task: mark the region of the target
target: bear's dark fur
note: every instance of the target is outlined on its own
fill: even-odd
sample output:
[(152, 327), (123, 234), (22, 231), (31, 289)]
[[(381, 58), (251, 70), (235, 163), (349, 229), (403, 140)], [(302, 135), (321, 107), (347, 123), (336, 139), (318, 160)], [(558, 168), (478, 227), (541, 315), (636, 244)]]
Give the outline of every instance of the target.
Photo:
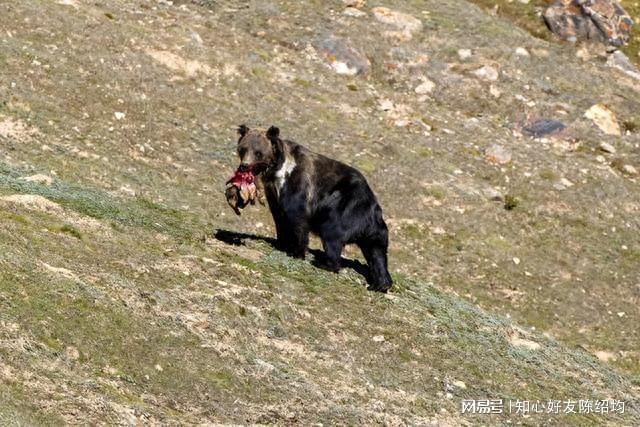
[(310, 231), (321, 238), (325, 254), (323, 267), (336, 272), (340, 269), (341, 254), (345, 244), (354, 243), (360, 247), (370, 269), (370, 289), (385, 292), (391, 287), (392, 281), (387, 266), (388, 230), (380, 207), (364, 176), (354, 168), (314, 152), (292, 141), (280, 139), (279, 128), (273, 126), (266, 131), (252, 130), (242, 124), (239, 128), (238, 154), (241, 162), (240, 169), (253, 171), (264, 190), (276, 227), (278, 248), (297, 258), (304, 258), (308, 247)]

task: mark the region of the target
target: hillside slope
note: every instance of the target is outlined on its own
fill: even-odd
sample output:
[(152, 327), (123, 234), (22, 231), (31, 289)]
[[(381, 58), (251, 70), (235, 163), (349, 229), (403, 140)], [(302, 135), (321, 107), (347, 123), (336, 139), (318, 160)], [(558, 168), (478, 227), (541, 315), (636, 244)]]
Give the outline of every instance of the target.
[[(411, 1), (402, 7), (423, 25), (410, 34), (374, 18), (370, 7), (394, 3), (379, 1), (364, 8), (364, 16), (344, 16), (342, 2), (218, 1), (9, 1), (0, 4), (0, 255), (0, 424), (248, 422), (286, 424), (334, 423), (443, 424), (525, 422), (535, 424), (640, 424), (640, 330), (640, 258), (638, 177), (627, 166), (640, 169), (638, 82), (606, 66), (600, 57), (583, 62), (570, 47), (543, 42), (463, 1)], [(285, 136), (360, 168), (378, 194), (392, 233), (391, 266), (397, 286), (388, 296), (366, 292), (357, 251), (347, 250), (348, 266), (338, 276), (313, 268), (311, 261), (291, 260), (271, 247), (273, 228), (267, 209), (253, 206), (237, 218), (223, 200), (224, 183), (235, 166), (235, 126), (243, 122), (258, 126), (278, 124)], [(462, 399), (540, 400), (615, 399), (626, 401), (625, 413), (461, 415)], [(371, 60), (367, 74), (341, 76), (325, 65), (316, 48), (330, 37), (344, 39)], [(624, 129), (623, 136), (607, 136), (582, 114), (597, 102), (609, 105)], [(554, 139), (531, 139), (522, 130), (538, 119), (559, 119), (569, 127)], [(601, 142), (615, 146), (615, 153), (602, 152)]]

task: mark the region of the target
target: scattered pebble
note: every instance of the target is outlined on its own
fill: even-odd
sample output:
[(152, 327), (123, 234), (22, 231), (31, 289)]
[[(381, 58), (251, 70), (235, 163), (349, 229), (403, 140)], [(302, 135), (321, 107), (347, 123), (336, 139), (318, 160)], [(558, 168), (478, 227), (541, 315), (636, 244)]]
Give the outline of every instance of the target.
[(342, 13), (343, 15), (351, 17), (358, 18), (365, 16), (366, 16), (366, 12), (365, 12), (354, 7), (347, 7)]
[(78, 349), (76, 347), (72, 346), (68, 346), (65, 350), (65, 355), (67, 359), (72, 360), (74, 361), (79, 359), (80, 357), (80, 353)]
[(452, 382), (452, 385), (457, 388), (461, 389), (465, 389), (467, 388), (466, 384), (462, 381), (458, 380), (456, 380)]
[(382, 335), (379, 335), (375, 336), (371, 339), (375, 342), (379, 342), (377, 343), (383, 342), (385, 341), (385, 337)]
[(604, 362), (607, 362), (615, 360), (615, 354), (611, 352), (607, 351), (597, 351), (593, 354), (600, 360)]
[(472, 51), (469, 49), (459, 49), (457, 52), (458, 56), (460, 59), (460, 60), (464, 61), (472, 57)]
[(418, 94), (427, 94), (432, 92), (435, 87), (435, 83), (434, 82), (430, 80), (425, 78), (423, 82), (415, 88), (415, 92)]
[(495, 98), (499, 98), (502, 94), (502, 93), (496, 86), (492, 85), (490, 85), (489, 91), (491, 95)]
[(638, 171), (634, 166), (627, 164), (625, 165), (624, 165), (622, 169), (623, 171), (624, 172), (630, 175), (638, 175)]
[(530, 54), (527, 49), (526, 49), (522, 47), (518, 47), (517, 49), (516, 47), (515, 53), (517, 56), (524, 57), (529, 57), (530, 55)]
[(614, 146), (606, 142), (602, 142), (599, 144), (599, 148), (603, 151), (611, 154), (615, 154), (616, 152), (616, 150)]
[(472, 72), (477, 77), (484, 80), (490, 81), (494, 81), (498, 80), (499, 74), (495, 68), (491, 66), (486, 65)]
[(485, 157), (490, 161), (499, 164), (505, 164), (510, 162), (512, 158), (512, 155), (510, 151), (502, 146), (497, 144), (494, 144), (485, 150)]

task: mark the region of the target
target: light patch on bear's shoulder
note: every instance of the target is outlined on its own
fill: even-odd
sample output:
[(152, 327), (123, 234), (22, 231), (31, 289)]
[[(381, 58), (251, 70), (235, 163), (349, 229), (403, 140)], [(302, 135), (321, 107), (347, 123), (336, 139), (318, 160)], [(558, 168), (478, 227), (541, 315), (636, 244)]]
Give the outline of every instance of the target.
[(289, 157), (286, 157), (285, 161), (281, 167), (281, 168), (276, 171), (275, 176), (276, 180), (275, 181), (277, 191), (280, 192), (286, 180), (297, 166), (295, 160)]

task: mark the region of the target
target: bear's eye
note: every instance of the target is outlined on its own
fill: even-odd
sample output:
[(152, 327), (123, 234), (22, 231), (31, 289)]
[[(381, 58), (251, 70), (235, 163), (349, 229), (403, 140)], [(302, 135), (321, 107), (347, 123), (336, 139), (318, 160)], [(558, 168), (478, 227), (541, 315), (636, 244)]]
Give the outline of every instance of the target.
[(259, 151), (255, 153), (255, 156), (257, 160), (262, 160), (263, 156), (262, 152), (259, 152)]

